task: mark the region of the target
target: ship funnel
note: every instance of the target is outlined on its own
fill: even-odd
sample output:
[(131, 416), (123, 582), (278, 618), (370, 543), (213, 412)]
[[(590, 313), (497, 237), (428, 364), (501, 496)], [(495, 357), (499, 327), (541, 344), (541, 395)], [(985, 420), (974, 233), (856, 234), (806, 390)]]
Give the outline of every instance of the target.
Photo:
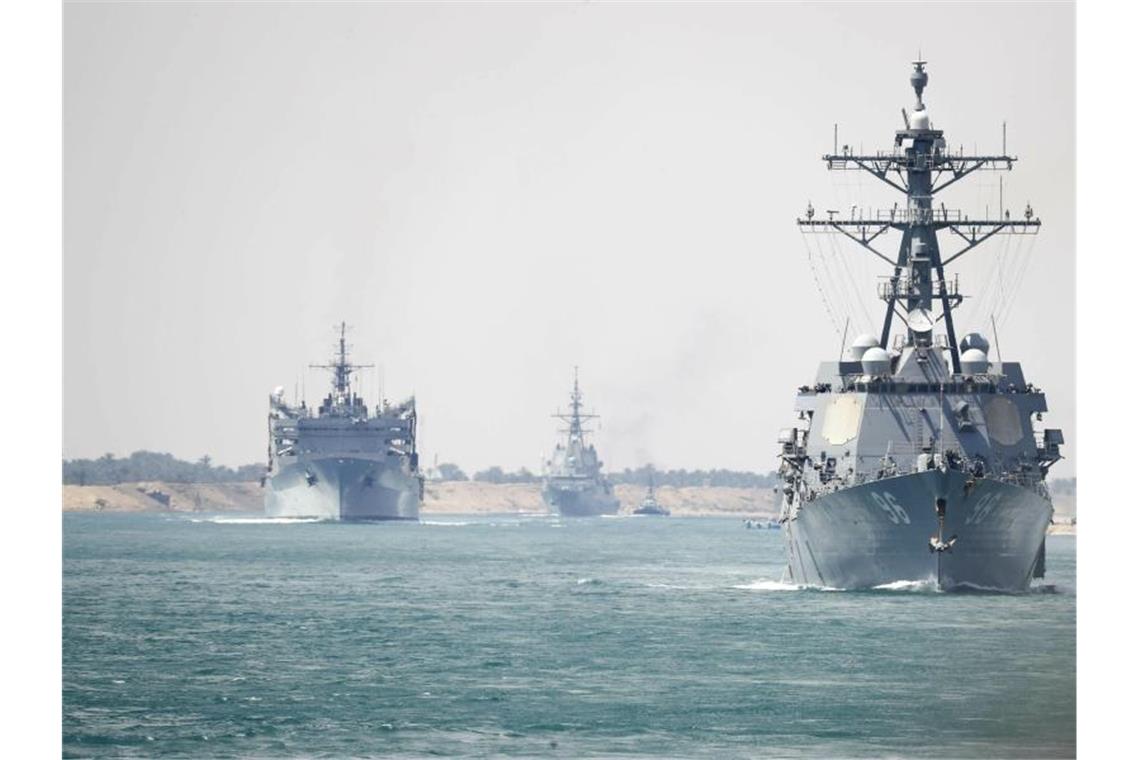
[(861, 361), (867, 350), (871, 348), (879, 347), (879, 341), (875, 336), (868, 333), (863, 333), (856, 337), (849, 349), (851, 358), (856, 361)]
[(891, 361), (889, 353), (880, 347), (876, 346), (867, 349), (862, 355), (861, 360), (862, 367), (865, 374), (872, 377), (880, 377), (889, 374)]

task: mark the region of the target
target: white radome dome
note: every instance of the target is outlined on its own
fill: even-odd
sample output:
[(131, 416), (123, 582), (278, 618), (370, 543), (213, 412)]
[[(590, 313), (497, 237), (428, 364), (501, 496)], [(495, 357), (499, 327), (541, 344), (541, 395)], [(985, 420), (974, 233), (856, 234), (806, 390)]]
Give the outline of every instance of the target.
[(868, 333), (864, 333), (857, 336), (854, 340), (849, 350), (853, 360), (861, 360), (866, 351), (871, 348), (879, 347), (878, 339), (875, 336)]
[(877, 346), (867, 349), (863, 354), (861, 360), (863, 370), (866, 375), (875, 376), (881, 376), (889, 373), (890, 368), (891, 358), (887, 351)]
[(282, 386), (275, 386), (272, 392), (272, 396), (276, 399), (280, 399), (283, 398), (286, 389)]
[(930, 130), (930, 119), (926, 110), (918, 110), (909, 115), (910, 130)]
[(987, 355), (990, 345), (987, 339), (979, 333), (974, 332), (964, 336), (960, 342), (960, 351), (965, 352), (971, 349), (976, 349)]
[(984, 374), (988, 372), (989, 366), (988, 358), (984, 352), (977, 348), (970, 348), (963, 352), (960, 357), (961, 370), (963, 374), (970, 375)]

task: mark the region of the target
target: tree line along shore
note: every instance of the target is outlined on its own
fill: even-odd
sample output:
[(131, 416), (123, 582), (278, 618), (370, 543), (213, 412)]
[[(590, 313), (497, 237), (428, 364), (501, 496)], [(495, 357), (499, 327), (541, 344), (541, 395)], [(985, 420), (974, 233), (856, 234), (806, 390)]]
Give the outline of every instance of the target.
[[(79, 459), (63, 460), (62, 476), (64, 485), (111, 485), (157, 481), (169, 483), (234, 483), (258, 481), (265, 471), (264, 465), (250, 464), (234, 468), (214, 464), (208, 454), (193, 462), (178, 459), (168, 453), (138, 451), (121, 458), (109, 453), (96, 459)], [(775, 472), (761, 473), (722, 469), (700, 470), (673, 469), (658, 470), (644, 464), (640, 468), (609, 472), (607, 476), (613, 484), (645, 485), (651, 477), (657, 486), (706, 486), (744, 488), (768, 488), (776, 486), (780, 480)], [(422, 469), (429, 482), (465, 482), (472, 481), (495, 484), (539, 484), (543, 478), (524, 467), (511, 472), (494, 465), (469, 476), (455, 463), (439, 463)]]

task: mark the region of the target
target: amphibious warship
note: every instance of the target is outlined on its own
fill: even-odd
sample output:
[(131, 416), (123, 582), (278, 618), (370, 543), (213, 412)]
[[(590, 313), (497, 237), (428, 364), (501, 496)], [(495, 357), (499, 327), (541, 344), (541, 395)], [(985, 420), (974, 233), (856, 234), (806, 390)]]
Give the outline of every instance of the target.
[(632, 513), (636, 515), (661, 516), (668, 516), (671, 514), (669, 510), (658, 503), (655, 497), (655, 492), (653, 478), (653, 471), (650, 467), (648, 478), (648, 482), (647, 491), (645, 496), (638, 506)]
[(569, 414), (555, 414), (554, 417), (567, 423), (568, 427), (561, 431), (567, 435), (565, 443), (558, 443), (550, 459), (544, 463), (543, 497), (548, 506), (565, 516), (591, 516), (617, 513), (620, 503), (614, 495), (612, 486), (601, 472), (602, 463), (598, 458), (594, 446), (585, 444), (585, 433), (590, 432), (583, 427), (582, 420), (596, 418), (596, 416), (581, 413), (582, 398), (579, 388), (577, 367), (575, 368), (574, 381)]
[[(971, 218), (933, 203), (935, 194), (977, 170), (1010, 170), (1017, 159), (1005, 154), (975, 155), (949, 150), (942, 131), (934, 128), (922, 98), (928, 79), (925, 61), (916, 61), (909, 79), (917, 98), (912, 112), (903, 111), (904, 128), (895, 132), (894, 149), (864, 155), (847, 147), (822, 157), (829, 169), (865, 171), (906, 195), (906, 205), (872, 213), (852, 210), (850, 220), (833, 211), (819, 219), (810, 203), (799, 225), (804, 232), (841, 233), (890, 267), (877, 292), (887, 306), (879, 335), (859, 335), (845, 357), (821, 364), (814, 383), (800, 387), (795, 405), (799, 422), (779, 435), (783, 499), (781, 515), (790, 580), (797, 583), (844, 588), (867, 588), (898, 581), (931, 581), (946, 589), (969, 587), (1009, 591), (1024, 590), (1045, 571), (1045, 536), (1053, 511), (1044, 476), (1060, 458), (1061, 430), (1033, 428), (1047, 408), (1043, 392), (1025, 380), (1021, 364), (992, 356), (989, 340), (976, 331), (957, 339), (953, 311), (964, 301), (956, 279), (947, 279), (945, 267), (997, 234), (1036, 234), (1041, 223), (1028, 205), (1021, 219), (1000, 210), (997, 218)], [(892, 230), (902, 234), (898, 254), (889, 259), (875, 243)], [(950, 255), (943, 254), (942, 241), (957, 243)], [(900, 330), (891, 332), (896, 315)]]
[(352, 387), (351, 376), (356, 370), (369, 366), (349, 363), (344, 326), (342, 322), (337, 353), (330, 364), (311, 366), (332, 371), (332, 388), (315, 413), (302, 401), (298, 406), (285, 403), (283, 388), (276, 388), (269, 398), (269, 464), (264, 480), (266, 515), (274, 517), (313, 517), (331, 520), (418, 520), (424, 482), (419, 470), (416, 449), (416, 413), (414, 397), (394, 406), (383, 400), (372, 412)]

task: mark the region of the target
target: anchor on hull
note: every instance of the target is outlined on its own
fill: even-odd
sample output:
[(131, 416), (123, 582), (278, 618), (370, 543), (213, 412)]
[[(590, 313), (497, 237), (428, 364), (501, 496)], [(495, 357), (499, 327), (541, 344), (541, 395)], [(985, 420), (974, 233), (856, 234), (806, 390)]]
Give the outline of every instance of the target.
[(935, 503), (935, 509), (938, 520), (938, 530), (937, 534), (930, 537), (929, 542), (929, 548), (932, 553), (936, 552), (940, 554), (944, 552), (952, 552), (953, 547), (958, 538), (956, 534), (951, 536), (947, 540), (943, 540), (945, 518), (946, 514), (946, 498), (938, 497)]

